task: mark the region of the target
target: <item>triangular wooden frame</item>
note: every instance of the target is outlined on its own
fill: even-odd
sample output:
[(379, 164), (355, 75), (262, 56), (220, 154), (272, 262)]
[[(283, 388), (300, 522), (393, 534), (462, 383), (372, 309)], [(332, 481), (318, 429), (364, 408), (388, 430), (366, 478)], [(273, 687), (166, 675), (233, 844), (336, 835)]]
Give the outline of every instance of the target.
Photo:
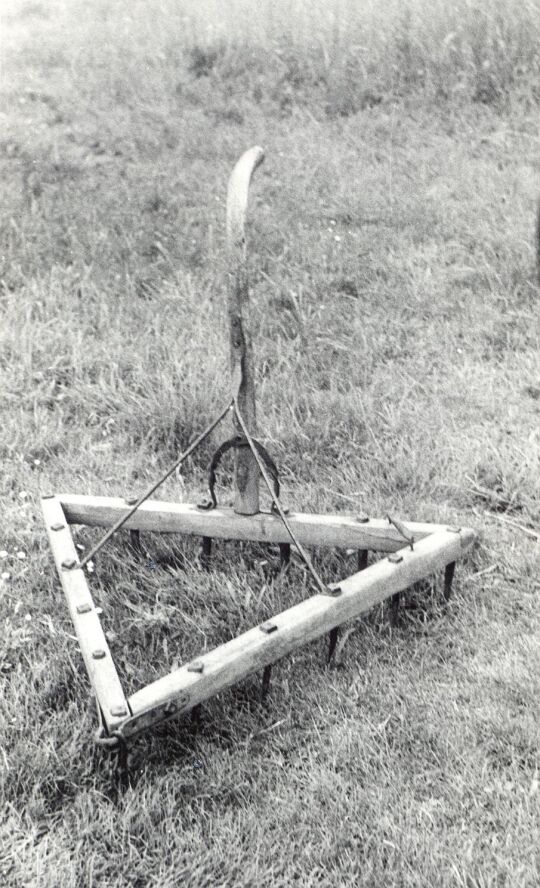
[[(304, 644), (326, 634), (435, 571), (445, 568), (445, 597), (449, 595), (454, 565), (476, 539), (472, 529), (408, 522), (403, 527), (415, 542), (405, 545), (402, 533), (387, 520), (341, 515), (289, 514), (289, 520), (299, 541), (306, 546), (356, 548), (364, 564), (367, 551), (383, 553), (387, 556), (330, 587), (328, 595), (316, 594), (258, 626), (208, 652), (129, 696), (124, 693), (84, 571), (76, 566), (77, 552), (69, 527), (73, 524), (110, 528), (127, 509), (124, 499), (60, 494), (42, 498), (42, 507), (51, 547), (90, 681), (99, 707), (106, 735), (119, 735), (126, 740), (170, 718), (183, 714), (242, 679), (271, 665)], [(129, 530), (259, 542), (286, 545), (290, 540), (279, 518), (268, 511), (252, 516), (239, 515), (227, 507), (202, 513), (196, 505), (146, 501), (124, 526)]]

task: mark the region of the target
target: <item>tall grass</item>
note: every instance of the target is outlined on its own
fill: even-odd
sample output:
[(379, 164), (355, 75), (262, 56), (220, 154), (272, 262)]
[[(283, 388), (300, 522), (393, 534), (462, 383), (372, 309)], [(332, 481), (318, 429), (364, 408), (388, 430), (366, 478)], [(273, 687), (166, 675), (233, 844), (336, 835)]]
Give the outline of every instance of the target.
[[(225, 87), (264, 102), (265, 97), (286, 113), (298, 101), (331, 115), (347, 115), (386, 99), (421, 93), (437, 101), (476, 102), (499, 105), (507, 100), (510, 92), (533, 105), (540, 97), (540, 3), (536, 0), (460, 0), (450, 3), (439, 0), (393, 0), (387, 3), (346, 0), (276, 0), (229, 0), (188, 0), (178, 3), (167, 0), (136, 0), (127, 7), (122, 3), (86, 3), (57, 0), (48, 4), (11, 0), (4, 15), (18, 19), (21, 34), (27, 21), (38, 14), (45, 39), (51, 43), (49, 59), (54, 62), (54, 43), (60, 40), (63, 55), (67, 52), (74, 68), (81, 53), (90, 54), (96, 65), (107, 65), (113, 77), (116, 67), (144, 66), (150, 82), (164, 73), (187, 66), (197, 77), (210, 76), (215, 90)], [(57, 23), (63, 19), (71, 44), (67, 50)]]

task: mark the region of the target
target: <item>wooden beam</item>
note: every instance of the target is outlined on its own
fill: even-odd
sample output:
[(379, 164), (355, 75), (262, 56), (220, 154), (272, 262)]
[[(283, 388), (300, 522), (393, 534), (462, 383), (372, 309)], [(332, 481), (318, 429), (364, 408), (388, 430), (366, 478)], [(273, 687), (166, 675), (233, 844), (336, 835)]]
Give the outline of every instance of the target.
[[(164, 533), (175, 533), (217, 538), (284, 544), (290, 543), (290, 537), (278, 516), (269, 512), (261, 512), (253, 516), (238, 515), (230, 508), (219, 508), (204, 512), (191, 504), (179, 504), (147, 500), (124, 525), (125, 529), (134, 529)], [(306, 513), (290, 513), (287, 517), (300, 543), (307, 546), (337, 547), (389, 552), (402, 548), (404, 541), (399, 531), (384, 519), (373, 519), (358, 521), (351, 515), (321, 515)], [(68, 523), (107, 527), (111, 527), (128, 508), (125, 501), (119, 498), (66, 494), (58, 494)], [(445, 529), (446, 525), (412, 522), (403, 522), (406, 529), (418, 541), (431, 534)]]
[(439, 531), (422, 540), (413, 548), (400, 549), (399, 557), (385, 558), (368, 568), (349, 577), (338, 584), (340, 591), (336, 596), (318, 594), (211, 651), (133, 694), (128, 700), (134, 716), (122, 726), (122, 734), (129, 736), (147, 728), (152, 724), (190, 709), (253, 673), (257, 672), (301, 646), (360, 614), (374, 605), (459, 558), (475, 539), (474, 531), (464, 529)]
[(66, 566), (78, 560), (78, 556), (60, 499), (54, 496), (42, 498), (42, 508), (49, 539), (60, 580), (62, 585), (87, 671), (108, 731), (114, 730), (130, 713), (128, 702), (125, 696), (84, 574), (81, 569), (70, 569)]
[[(258, 147), (253, 147), (242, 155), (236, 164), (229, 178), (227, 200), (228, 307), (230, 335), (230, 364), (234, 393), (237, 397), (239, 409), (251, 434), (256, 436), (256, 412), (253, 361), (248, 312), (249, 285), (246, 261), (245, 221), (250, 183), (254, 172), (264, 159), (264, 151)], [(235, 493), (234, 510), (240, 514), (252, 515), (259, 511), (259, 470), (252, 454), (247, 447), (235, 451), (234, 485)], [(236, 419), (236, 432), (243, 434)]]

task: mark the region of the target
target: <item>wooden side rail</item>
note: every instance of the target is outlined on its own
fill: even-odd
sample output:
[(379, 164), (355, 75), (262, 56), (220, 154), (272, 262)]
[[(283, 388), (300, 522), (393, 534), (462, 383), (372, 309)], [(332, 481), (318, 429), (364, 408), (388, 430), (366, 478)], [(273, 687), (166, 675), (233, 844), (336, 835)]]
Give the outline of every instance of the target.
[(372, 606), (408, 587), (423, 577), (457, 560), (476, 538), (472, 529), (439, 530), (415, 545), (414, 550), (401, 549), (398, 555), (392, 555), (336, 584), (340, 591), (334, 596), (316, 595), (222, 645), (140, 690), (128, 698), (133, 717), (122, 726), (122, 735), (128, 737), (158, 722), (190, 709), (250, 675), (275, 662), (304, 644), (321, 636), (350, 619), (357, 617)]
[(42, 508), (48, 535), (54, 558), (86, 668), (108, 732), (113, 731), (130, 713), (128, 702), (124, 694), (112, 657), (84, 572), (79, 569), (68, 569), (71, 563), (78, 560), (78, 556), (59, 497), (42, 498)]

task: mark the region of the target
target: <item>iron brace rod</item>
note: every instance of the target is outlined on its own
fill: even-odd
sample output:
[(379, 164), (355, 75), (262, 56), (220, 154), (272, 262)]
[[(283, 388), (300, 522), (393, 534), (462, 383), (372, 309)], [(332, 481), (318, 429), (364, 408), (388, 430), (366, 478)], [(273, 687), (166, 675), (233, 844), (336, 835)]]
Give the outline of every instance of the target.
[(192, 443), (187, 449), (161, 477), (155, 482), (148, 489), (136, 502), (107, 532), (103, 537), (87, 554), (80, 562), (76, 562), (72, 569), (82, 569), (102, 548), (108, 541), (129, 519), (139, 508), (161, 485), (198, 447), (224, 418), (235, 402), (232, 400), (211, 423)]
[(258, 452), (254, 441), (248, 429), (239, 409), (237, 397), (235, 395), (234, 402), (234, 406), (237, 418), (256, 461), (266, 486), (269, 492), (275, 507), (293, 543), (307, 567), (320, 591), (324, 595), (329, 595), (329, 590), (315, 569), (307, 553), (295, 536), (285, 514), (273, 489), (273, 485), (265, 466)]

